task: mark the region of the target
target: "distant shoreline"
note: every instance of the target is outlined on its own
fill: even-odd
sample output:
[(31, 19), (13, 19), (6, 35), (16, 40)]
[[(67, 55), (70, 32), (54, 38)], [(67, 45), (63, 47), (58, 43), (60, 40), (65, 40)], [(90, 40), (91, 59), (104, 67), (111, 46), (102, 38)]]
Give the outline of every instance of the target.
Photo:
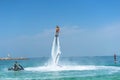
[(0, 60), (28, 60), (30, 58), (0, 58)]

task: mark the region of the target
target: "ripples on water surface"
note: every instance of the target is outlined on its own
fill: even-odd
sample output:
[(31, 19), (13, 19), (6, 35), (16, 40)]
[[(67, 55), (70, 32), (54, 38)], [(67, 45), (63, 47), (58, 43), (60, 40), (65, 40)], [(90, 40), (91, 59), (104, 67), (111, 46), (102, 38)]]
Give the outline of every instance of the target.
[(0, 61), (0, 80), (120, 80), (120, 76), (119, 78), (120, 72), (120, 64), (119, 62), (115, 65), (113, 61), (113, 57), (109, 56), (104, 56), (100, 57), (77, 57), (61, 58), (59, 64), (61, 65), (57, 66), (54, 66), (49, 64), (49, 63), (47, 64), (49, 58), (45, 57), (39, 58), (32, 58), (28, 60), (25, 60), (17, 61), (25, 67), (25, 70), (23, 71), (8, 71), (7, 68), (12, 66), (14, 62), (14, 60), (8, 61)]

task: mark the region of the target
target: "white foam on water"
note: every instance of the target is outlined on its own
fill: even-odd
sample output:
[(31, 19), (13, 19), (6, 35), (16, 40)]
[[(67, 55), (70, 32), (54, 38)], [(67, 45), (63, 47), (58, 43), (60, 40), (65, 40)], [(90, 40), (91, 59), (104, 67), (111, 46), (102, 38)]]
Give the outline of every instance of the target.
[(25, 70), (30, 71), (59, 71), (72, 70), (91, 70), (96, 68), (93, 66), (86, 66), (88, 67), (82, 66), (41, 66), (39, 67), (31, 67), (25, 68)]
[(87, 65), (81, 65), (69, 66), (71, 65), (63, 66), (65, 65), (61, 66), (56, 66), (52, 65), (50, 66), (46, 66), (32, 67), (28, 67), (24, 69), (27, 71), (72, 71), (73, 70), (78, 71), (91, 70), (105, 70), (114, 71), (112, 72), (116, 71), (120, 71), (120, 68), (119, 67), (111, 66), (101, 66)]

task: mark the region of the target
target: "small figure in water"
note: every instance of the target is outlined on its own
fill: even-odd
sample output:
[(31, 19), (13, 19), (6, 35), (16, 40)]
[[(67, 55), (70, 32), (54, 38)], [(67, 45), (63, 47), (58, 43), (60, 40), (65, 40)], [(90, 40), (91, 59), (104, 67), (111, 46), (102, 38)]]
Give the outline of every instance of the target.
[(15, 61), (14, 66), (14, 68), (13, 68), (15, 71), (19, 69), (19, 63), (18, 65), (17, 61)]
[(15, 60), (14, 69), (15, 71), (22, 70), (24, 70), (22, 66), (16, 61)]
[(114, 63), (116, 64), (117, 59), (116, 58), (116, 54), (114, 54)]

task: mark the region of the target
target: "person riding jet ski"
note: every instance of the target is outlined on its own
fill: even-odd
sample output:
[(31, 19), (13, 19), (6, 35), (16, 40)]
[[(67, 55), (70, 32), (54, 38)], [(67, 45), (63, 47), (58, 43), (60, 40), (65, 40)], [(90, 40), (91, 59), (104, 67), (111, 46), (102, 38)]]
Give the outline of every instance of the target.
[(24, 70), (24, 69), (19, 63), (18, 64), (16, 60), (12, 68), (8, 68), (8, 70), (12, 70), (17, 71)]

